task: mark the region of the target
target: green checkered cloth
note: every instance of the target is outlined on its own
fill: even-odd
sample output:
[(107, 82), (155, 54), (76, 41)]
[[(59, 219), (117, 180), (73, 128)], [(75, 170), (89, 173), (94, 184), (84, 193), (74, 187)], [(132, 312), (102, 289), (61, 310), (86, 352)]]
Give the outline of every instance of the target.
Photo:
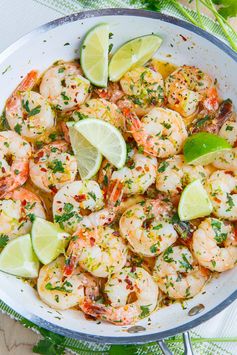
[[(44, 346), (48, 344), (48, 354), (59, 355), (63, 353), (61, 349), (66, 349), (77, 354), (84, 355), (130, 355), (134, 354), (141, 355), (158, 355), (162, 353), (158, 345), (155, 343), (134, 346), (130, 345), (126, 346), (101, 344), (76, 340), (58, 335), (41, 328), (25, 319), (0, 300), (0, 310), (21, 323), (26, 327), (30, 328), (44, 337)], [(52, 9), (62, 15), (66, 15), (86, 9), (111, 8), (119, 7), (130, 8), (135, 7), (130, 4), (129, 0), (34, 0), (34, 1)], [(191, 335), (197, 341), (193, 342), (194, 353), (201, 355), (217, 355), (232, 354), (221, 346), (215, 343), (198, 342), (200, 336), (195, 331), (191, 331)], [(206, 16), (202, 16), (203, 23), (208, 31), (221, 39), (225, 41), (224, 35), (218, 24)], [(167, 339), (167, 343), (171, 351), (176, 355), (182, 355), (184, 351), (181, 336), (178, 336)], [(168, 2), (164, 0), (159, 2), (162, 7), (161, 12), (170, 15), (183, 19), (182, 15)], [(199, 19), (195, 11), (188, 10), (197, 20)]]

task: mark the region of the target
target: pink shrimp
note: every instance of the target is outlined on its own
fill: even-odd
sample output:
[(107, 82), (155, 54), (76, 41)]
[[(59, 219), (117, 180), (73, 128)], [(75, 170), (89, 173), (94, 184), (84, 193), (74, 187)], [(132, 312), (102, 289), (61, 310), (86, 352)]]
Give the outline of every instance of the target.
[(29, 160), (31, 153), (31, 145), (16, 133), (12, 131), (4, 131), (0, 133), (0, 198), (4, 197), (7, 193), (24, 184), (28, 177), (29, 173)]
[(166, 158), (180, 152), (187, 137), (187, 132), (182, 117), (176, 112), (166, 108), (157, 107), (152, 109), (151, 111), (140, 120), (136, 115), (126, 110), (125, 114), (130, 124), (130, 130), (137, 144), (148, 154), (156, 156), (160, 158)]
[(36, 92), (31, 90), (36, 84), (39, 76), (37, 71), (31, 70), (33, 71), (29, 72), (23, 80), (13, 92), (6, 102), (5, 113), (6, 111), (6, 118), (11, 129), (16, 131), (20, 134), (25, 137), (31, 138), (37, 138), (45, 134), (47, 130), (53, 127), (55, 123), (55, 116), (48, 102), (43, 96)]
[[(68, 257), (66, 261), (64, 272), (65, 275), (70, 275), (73, 271), (78, 261), (81, 266), (95, 276), (106, 277), (110, 271), (110, 267), (113, 270), (117, 268), (123, 267), (126, 261), (126, 247), (118, 232), (108, 225), (115, 219), (117, 210), (121, 200), (123, 192), (123, 185), (118, 181), (114, 181), (110, 188), (110, 196), (106, 207), (98, 211), (92, 212), (90, 215), (82, 217), (81, 221), (78, 223), (78, 227), (69, 245), (67, 252)], [(93, 252), (96, 247), (99, 250), (100, 260), (93, 256)], [(102, 263), (105, 258), (106, 263)], [(88, 261), (90, 258), (90, 266)]]

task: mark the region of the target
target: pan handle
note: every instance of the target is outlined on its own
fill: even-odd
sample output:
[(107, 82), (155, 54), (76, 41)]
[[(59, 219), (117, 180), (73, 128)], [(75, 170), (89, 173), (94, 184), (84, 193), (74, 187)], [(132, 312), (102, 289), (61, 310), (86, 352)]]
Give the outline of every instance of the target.
[[(189, 332), (185, 332), (183, 333), (184, 351), (184, 355), (194, 355), (191, 342), (190, 336)], [(164, 355), (173, 355), (173, 354), (169, 349), (166, 344), (163, 340), (160, 340), (157, 342)]]
[(191, 342), (190, 335), (188, 331), (183, 333), (184, 350), (184, 355), (194, 355)]
[(160, 340), (157, 342), (164, 355), (173, 355), (173, 354), (169, 349), (166, 344), (163, 340)]

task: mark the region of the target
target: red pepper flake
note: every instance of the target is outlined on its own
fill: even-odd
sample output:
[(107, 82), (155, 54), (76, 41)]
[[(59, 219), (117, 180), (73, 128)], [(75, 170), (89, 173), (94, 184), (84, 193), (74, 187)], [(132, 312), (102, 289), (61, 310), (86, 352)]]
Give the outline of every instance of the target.
[(182, 38), (182, 40), (186, 42), (187, 40), (187, 38), (181, 34), (178, 35)]
[(221, 200), (215, 197), (214, 196), (214, 201), (218, 203), (221, 203)]
[(91, 237), (90, 240), (90, 245), (93, 247), (95, 243), (95, 238)]
[(130, 289), (131, 291), (133, 289), (132, 282), (130, 279), (126, 277), (124, 281), (127, 283), (126, 289)]
[(228, 174), (234, 177), (234, 175), (233, 171), (224, 171), (225, 174)]
[(79, 195), (75, 195), (74, 197), (75, 201), (80, 202), (87, 200), (86, 199), (86, 194), (83, 194)]
[(28, 201), (24, 200), (22, 202), (22, 206), (26, 206), (27, 202)]
[(43, 172), (47, 172), (47, 170), (48, 169), (44, 168), (39, 169)]
[(50, 185), (48, 186), (50, 190), (54, 193), (57, 193), (58, 189), (53, 185)]

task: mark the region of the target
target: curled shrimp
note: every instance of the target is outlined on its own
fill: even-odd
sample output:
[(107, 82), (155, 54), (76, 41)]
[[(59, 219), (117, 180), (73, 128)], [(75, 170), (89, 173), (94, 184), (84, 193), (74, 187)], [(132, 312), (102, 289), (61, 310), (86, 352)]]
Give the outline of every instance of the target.
[[(142, 318), (149, 316), (152, 311), (156, 308), (159, 294), (158, 288), (151, 275), (147, 271), (140, 267), (131, 268), (127, 267), (121, 270), (121, 271), (110, 276), (105, 286), (104, 292), (106, 295), (110, 304), (108, 305), (100, 304), (89, 301), (84, 302), (81, 306), (81, 308), (84, 312), (97, 318), (102, 319), (117, 325), (127, 325), (132, 324)], [(137, 300), (129, 302), (129, 297), (133, 294), (135, 294)]]
[(47, 98), (50, 103), (59, 111), (66, 111), (76, 107), (77, 106), (83, 104), (89, 95), (90, 83), (87, 79), (82, 76), (82, 72), (79, 65), (75, 63), (66, 63), (62, 62), (47, 69), (42, 78), (40, 86), (40, 92), (43, 97)]
[(85, 299), (93, 299), (98, 296), (99, 292), (98, 284), (95, 278), (84, 272), (79, 268), (75, 269), (72, 275), (66, 278), (63, 274), (63, 270), (65, 262), (64, 256), (59, 256), (58, 258), (49, 264), (43, 266), (40, 271), (37, 283), (37, 287), (38, 293), (42, 301), (54, 309), (65, 310), (79, 305), (85, 301)]
[(128, 116), (128, 120), (130, 124), (130, 130), (137, 144), (148, 154), (156, 156), (160, 158), (166, 158), (180, 152), (187, 137), (187, 132), (182, 117), (177, 112), (164, 108), (154, 108), (140, 120), (139, 120), (136, 115), (129, 113)]
[(46, 145), (35, 153), (33, 158), (30, 161), (30, 177), (34, 184), (44, 191), (56, 193), (60, 188), (66, 184), (71, 182), (75, 179), (77, 172), (77, 165), (75, 156), (68, 153), (69, 149), (69, 145), (64, 141), (56, 141), (47, 145)]
[(36, 92), (30, 90), (36, 85), (38, 78), (38, 71), (30, 71), (27, 75), (14, 91), (8, 99), (5, 108), (6, 118), (11, 129), (16, 131), (24, 137), (31, 138), (37, 138), (45, 134), (47, 130), (53, 127), (55, 123), (55, 116), (47, 100), (43, 96)]
[(69, 184), (65, 185), (58, 191), (54, 197), (53, 202), (53, 213), (55, 222), (59, 223), (59, 225), (69, 233), (74, 233), (78, 227), (78, 224), (83, 220), (83, 216), (81, 211), (85, 210), (94, 211), (99, 210), (103, 207), (104, 203), (103, 194), (97, 182), (90, 180), (86, 181), (75, 181)]
[(143, 194), (148, 188), (151, 185), (155, 182), (157, 167), (157, 161), (155, 157), (148, 156), (148, 155), (139, 153), (135, 150), (131, 150), (127, 161), (125, 166), (122, 168), (113, 172), (111, 176), (110, 181), (119, 180), (123, 185), (123, 193), (128, 196), (138, 194)]
[(147, 67), (137, 67), (128, 72), (121, 78), (120, 83), (121, 87), (123, 91), (126, 95), (118, 104), (121, 108), (121, 104), (128, 101), (128, 105), (132, 107), (134, 112), (138, 115), (144, 115), (150, 109), (155, 106), (161, 106), (164, 102), (164, 84), (162, 76), (159, 72), (153, 70)]
[(207, 181), (205, 186), (211, 200), (213, 207), (213, 214), (217, 217), (223, 218), (228, 220), (233, 221), (237, 220), (237, 177), (235, 173), (230, 171), (222, 170), (217, 170), (211, 175)]
[(4, 199), (0, 200), (0, 234), (6, 235), (11, 239), (19, 236), (24, 235), (30, 232), (35, 217), (46, 218), (45, 211), (42, 203), (40, 199), (37, 195), (30, 191), (26, 189), (21, 187), (12, 191), (6, 195)]
[(199, 179), (204, 183), (208, 176), (208, 172), (200, 165), (196, 166), (185, 163), (183, 155), (177, 155), (162, 161), (159, 165), (156, 180), (156, 186), (157, 190), (170, 194), (172, 196), (180, 194), (185, 186), (197, 179)]
[(4, 197), (7, 193), (24, 184), (28, 178), (29, 172), (29, 159), (31, 155), (31, 147), (29, 143), (16, 133), (12, 131), (2, 131), (0, 134), (0, 197)]
[(219, 104), (219, 100), (216, 88), (215, 89), (214, 83), (211, 77), (199, 69), (193, 66), (188, 66), (184, 65), (177, 69), (166, 78), (165, 83), (165, 89), (169, 107), (175, 110), (180, 113), (183, 117), (187, 117), (192, 115), (197, 112), (199, 103), (202, 102), (203, 106), (208, 110), (213, 111), (217, 111)]
[(122, 216), (119, 223), (121, 235), (128, 241), (133, 251), (144, 256), (151, 257), (159, 254), (176, 241), (178, 236), (170, 220), (169, 216), (172, 208), (165, 202), (160, 199), (150, 200), (143, 201), (127, 209)]
[(158, 284), (159, 288), (172, 299), (185, 299), (193, 297), (200, 292), (203, 288), (207, 280), (209, 275), (208, 271), (200, 267), (195, 261), (191, 253), (187, 247), (183, 246), (171, 246), (163, 252), (163, 254), (159, 255), (156, 262), (153, 275)]
[(233, 105), (231, 100), (229, 99), (223, 101), (220, 105), (218, 110), (212, 114), (209, 113), (208, 110), (202, 110), (198, 116), (198, 118), (194, 120), (189, 128), (189, 132), (192, 133), (202, 132), (204, 131), (215, 134), (218, 134), (224, 124), (232, 118), (233, 112)]
[(70, 275), (77, 264), (78, 263), (85, 270), (98, 277), (106, 277), (114, 272), (118, 272), (122, 269), (126, 262), (127, 254), (127, 249), (126, 245), (116, 230), (108, 226), (96, 226), (98, 227), (80, 229), (73, 237), (69, 245), (67, 252), (67, 258), (64, 273), (66, 275)]
[(77, 121), (81, 119), (88, 118), (97, 118), (105, 121), (110, 123), (111, 124), (120, 129), (125, 130), (125, 118), (116, 104), (108, 101), (104, 99), (92, 99), (88, 101), (87, 100), (86, 104), (80, 106), (79, 110), (74, 111), (73, 116), (74, 120)]
[(231, 269), (236, 265), (237, 259), (237, 243), (234, 232), (233, 228), (230, 224), (226, 224), (222, 221), (215, 218), (206, 218), (198, 227), (198, 229), (194, 232), (193, 237), (193, 251), (200, 265), (205, 267), (212, 271), (222, 272)]

